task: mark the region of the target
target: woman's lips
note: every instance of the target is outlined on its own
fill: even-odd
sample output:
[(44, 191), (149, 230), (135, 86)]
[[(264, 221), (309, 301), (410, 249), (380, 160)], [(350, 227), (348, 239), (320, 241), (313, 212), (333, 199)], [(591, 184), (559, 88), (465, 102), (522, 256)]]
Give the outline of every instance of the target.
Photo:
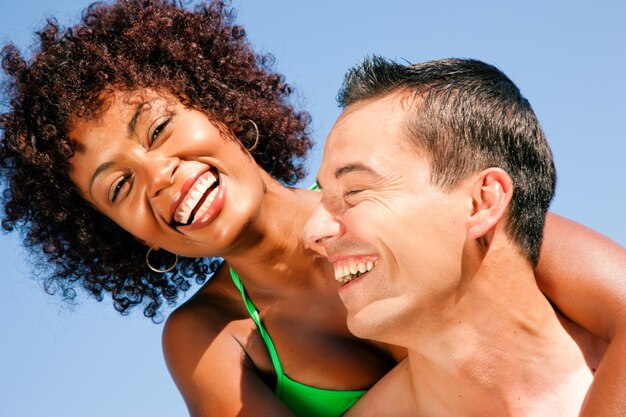
[(188, 180), (183, 186), (181, 193), (182, 197), (173, 214), (173, 221), (182, 224), (188, 224), (192, 222), (195, 214), (205, 214), (198, 212), (202, 211), (204, 206), (208, 206), (216, 195), (217, 186), (219, 186), (217, 177), (213, 171), (210, 170), (203, 173), (196, 178)]
[(180, 231), (184, 231), (197, 229), (205, 226), (213, 221), (220, 213), (225, 203), (226, 195), (226, 187), (224, 183), (220, 178), (215, 188), (209, 192), (204, 201), (200, 206), (191, 223), (187, 225), (183, 225), (176, 227)]

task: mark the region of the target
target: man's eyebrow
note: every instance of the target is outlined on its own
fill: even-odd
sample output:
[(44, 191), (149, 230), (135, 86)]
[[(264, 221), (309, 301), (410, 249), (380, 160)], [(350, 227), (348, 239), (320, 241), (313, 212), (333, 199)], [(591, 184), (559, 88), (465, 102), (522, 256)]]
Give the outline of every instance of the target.
[(335, 179), (339, 179), (340, 177), (353, 172), (363, 172), (378, 176), (377, 172), (369, 166), (359, 162), (350, 163), (340, 167), (335, 170)]
[[(370, 174), (376, 176), (380, 176), (375, 170), (368, 166), (362, 163), (356, 162), (354, 163), (347, 164), (335, 170), (335, 179), (339, 179), (340, 177), (348, 174), (354, 172), (362, 172)], [(320, 181), (319, 176), (316, 180), (317, 187), (321, 192), (324, 188)]]
[(89, 185), (89, 193), (92, 194), (91, 190), (94, 182), (97, 177), (102, 173), (110, 168), (114, 165), (114, 161), (107, 161), (98, 166), (91, 178)]

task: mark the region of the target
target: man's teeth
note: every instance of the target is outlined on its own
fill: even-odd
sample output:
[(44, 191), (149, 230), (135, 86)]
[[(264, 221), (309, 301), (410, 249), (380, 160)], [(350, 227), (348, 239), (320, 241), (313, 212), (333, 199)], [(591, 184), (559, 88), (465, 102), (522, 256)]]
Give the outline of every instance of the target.
[[(200, 176), (186, 195), (184, 200), (179, 205), (174, 215), (174, 220), (179, 223), (186, 224), (188, 223), (194, 209), (208, 189), (217, 181), (216, 176), (210, 171)], [(209, 195), (197, 212), (195, 218), (196, 219), (200, 218), (205, 213), (215, 197), (217, 193), (217, 186)]]
[(371, 261), (366, 262), (352, 262), (348, 264), (339, 265), (335, 265), (334, 269), (335, 275), (335, 280), (341, 283), (346, 283), (363, 274), (370, 271), (375, 267), (375, 263)]

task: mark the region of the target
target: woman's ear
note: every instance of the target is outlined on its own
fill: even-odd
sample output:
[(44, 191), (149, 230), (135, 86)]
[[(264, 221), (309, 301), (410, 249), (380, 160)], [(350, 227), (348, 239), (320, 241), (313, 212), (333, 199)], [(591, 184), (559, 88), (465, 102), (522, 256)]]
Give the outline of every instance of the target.
[(484, 236), (498, 224), (505, 214), (513, 193), (513, 184), (511, 179), (507, 172), (499, 168), (488, 168), (477, 175), (471, 186), (471, 195), (473, 207), (473, 212), (469, 219), (468, 230), (468, 237), (472, 239), (477, 239)]

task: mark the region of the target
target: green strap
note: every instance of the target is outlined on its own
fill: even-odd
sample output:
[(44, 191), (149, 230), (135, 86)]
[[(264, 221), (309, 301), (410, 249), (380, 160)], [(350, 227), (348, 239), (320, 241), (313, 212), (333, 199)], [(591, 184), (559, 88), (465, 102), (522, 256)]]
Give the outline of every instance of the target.
[(229, 270), (234, 283), (241, 293), (243, 300), (250, 315), (257, 326), (268, 349), (272, 362), (277, 374), (276, 394), (292, 411), (297, 417), (338, 417), (345, 413), (359, 398), (365, 394), (366, 390), (344, 391), (322, 389), (305, 385), (291, 379), (284, 373), (274, 345), (265, 329), (261, 323), (257, 309), (249, 298), (240, 279), (233, 269)]
[(282, 390), (284, 372), (274, 345), (270, 337), (261, 322), (257, 309), (249, 298), (243, 285), (239, 277), (233, 269), (229, 268), (231, 277), (235, 285), (240, 291), (247, 309), (251, 317), (257, 326), (267, 347), (274, 367), (277, 374), (277, 382), (276, 393), (279, 394)]

